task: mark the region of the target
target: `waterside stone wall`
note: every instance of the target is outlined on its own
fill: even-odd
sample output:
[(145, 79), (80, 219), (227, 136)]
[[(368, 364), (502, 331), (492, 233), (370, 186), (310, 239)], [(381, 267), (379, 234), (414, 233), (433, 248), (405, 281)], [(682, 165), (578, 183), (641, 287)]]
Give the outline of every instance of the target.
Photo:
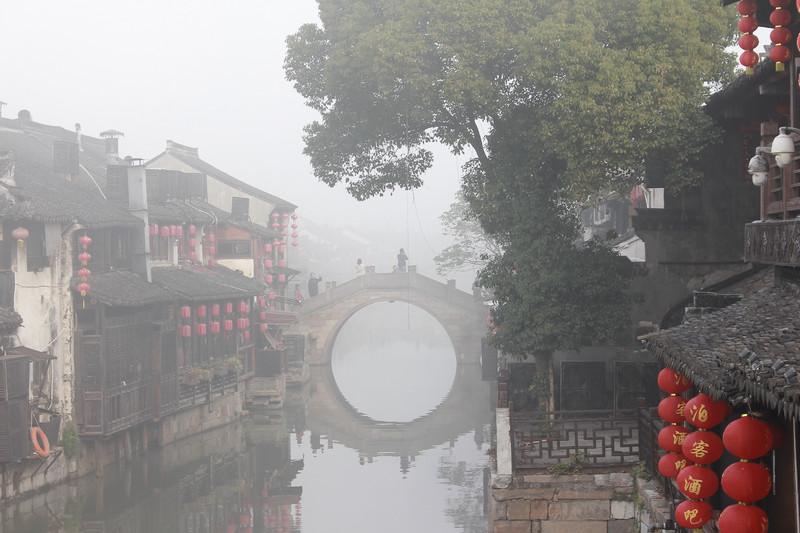
[(628, 471), (611, 473), (554, 475), (542, 474), (503, 476), (493, 475), (492, 481), (489, 516), (489, 533), (630, 533), (638, 530), (635, 516), (636, 506), (634, 502), (634, 479)]

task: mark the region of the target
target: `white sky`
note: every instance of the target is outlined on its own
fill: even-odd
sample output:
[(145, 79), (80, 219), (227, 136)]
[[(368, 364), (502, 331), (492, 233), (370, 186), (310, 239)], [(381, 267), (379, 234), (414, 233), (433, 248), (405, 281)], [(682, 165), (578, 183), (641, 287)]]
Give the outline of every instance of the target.
[(314, 179), (308, 158), (303, 155), (302, 128), (316, 117), (284, 77), (285, 38), (304, 23), (317, 21), (317, 3), (313, 0), (233, 0), (229, 2), (202, 0), (74, 0), (12, 0), (3, 3), (0, 42), (3, 74), (0, 78), (0, 101), (7, 102), (2, 111), (4, 117), (15, 118), (20, 109), (30, 110), (34, 121), (71, 129), (79, 122), (85, 135), (95, 136), (107, 129), (121, 130), (120, 155), (148, 159), (162, 152), (167, 139), (198, 148), (200, 157), (229, 174), (298, 205), (298, 215), (320, 222), (355, 224), (358, 229), (387, 224), (399, 226), (438, 249), (444, 245), (439, 229), (439, 215), (450, 206), (458, 186), (460, 160), (441, 150), (436, 166), (426, 177), (426, 185), (412, 195), (401, 191), (394, 196), (356, 203), (342, 188), (331, 189)]

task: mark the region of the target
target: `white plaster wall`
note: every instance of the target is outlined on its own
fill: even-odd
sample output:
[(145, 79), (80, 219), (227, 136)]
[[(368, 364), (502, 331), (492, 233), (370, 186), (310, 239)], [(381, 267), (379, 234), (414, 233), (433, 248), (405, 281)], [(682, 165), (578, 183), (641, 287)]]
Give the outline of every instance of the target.
[(71, 232), (62, 240), (60, 225), (47, 225), (46, 230), (47, 253), (50, 258), (50, 266), (37, 272), (28, 272), (26, 246), (16, 247), (16, 260), (12, 266), (15, 273), (15, 309), (23, 319), (23, 325), (18, 330), (18, 341), (20, 345), (51, 354), (56, 357), (52, 362), (43, 393), (51, 398), (51, 403), (44, 406), (61, 413), (65, 422), (72, 418), (73, 402), (74, 361), (72, 344), (73, 332), (73, 311), (69, 280), (72, 272), (71, 251)]

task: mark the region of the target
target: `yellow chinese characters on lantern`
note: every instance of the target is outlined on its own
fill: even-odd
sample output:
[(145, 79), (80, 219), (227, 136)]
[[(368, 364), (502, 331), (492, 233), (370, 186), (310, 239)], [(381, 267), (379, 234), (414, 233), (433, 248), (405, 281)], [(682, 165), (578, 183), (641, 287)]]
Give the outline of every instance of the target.
[(701, 440), (694, 443), (691, 448), (691, 454), (696, 457), (700, 458), (704, 457), (708, 454), (708, 450), (710, 446), (707, 442)]
[(703, 525), (703, 522), (699, 515), (701, 510), (695, 508), (687, 510), (683, 513), (684, 519), (687, 523), (694, 525)]
[(684, 493), (695, 494), (699, 494), (702, 490), (703, 480), (695, 478), (688, 475), (684, 483)]
[(704, 404), (695, 405), (690, 406), (689, 418), (691, 422), (699, 422), (703, 423), (708, 421), (708, 412)]

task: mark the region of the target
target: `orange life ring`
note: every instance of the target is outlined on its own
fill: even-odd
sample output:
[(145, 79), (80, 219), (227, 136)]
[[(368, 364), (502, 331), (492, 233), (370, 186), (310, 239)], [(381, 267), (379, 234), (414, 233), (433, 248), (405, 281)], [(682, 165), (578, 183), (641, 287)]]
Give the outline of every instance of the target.
[(44, 432), (39, 426), (33, 426), (30, 431), (30, 437), (35, 453), (40, 457), (44, 459), (50, 457), (50, 447), (49, 442)]

